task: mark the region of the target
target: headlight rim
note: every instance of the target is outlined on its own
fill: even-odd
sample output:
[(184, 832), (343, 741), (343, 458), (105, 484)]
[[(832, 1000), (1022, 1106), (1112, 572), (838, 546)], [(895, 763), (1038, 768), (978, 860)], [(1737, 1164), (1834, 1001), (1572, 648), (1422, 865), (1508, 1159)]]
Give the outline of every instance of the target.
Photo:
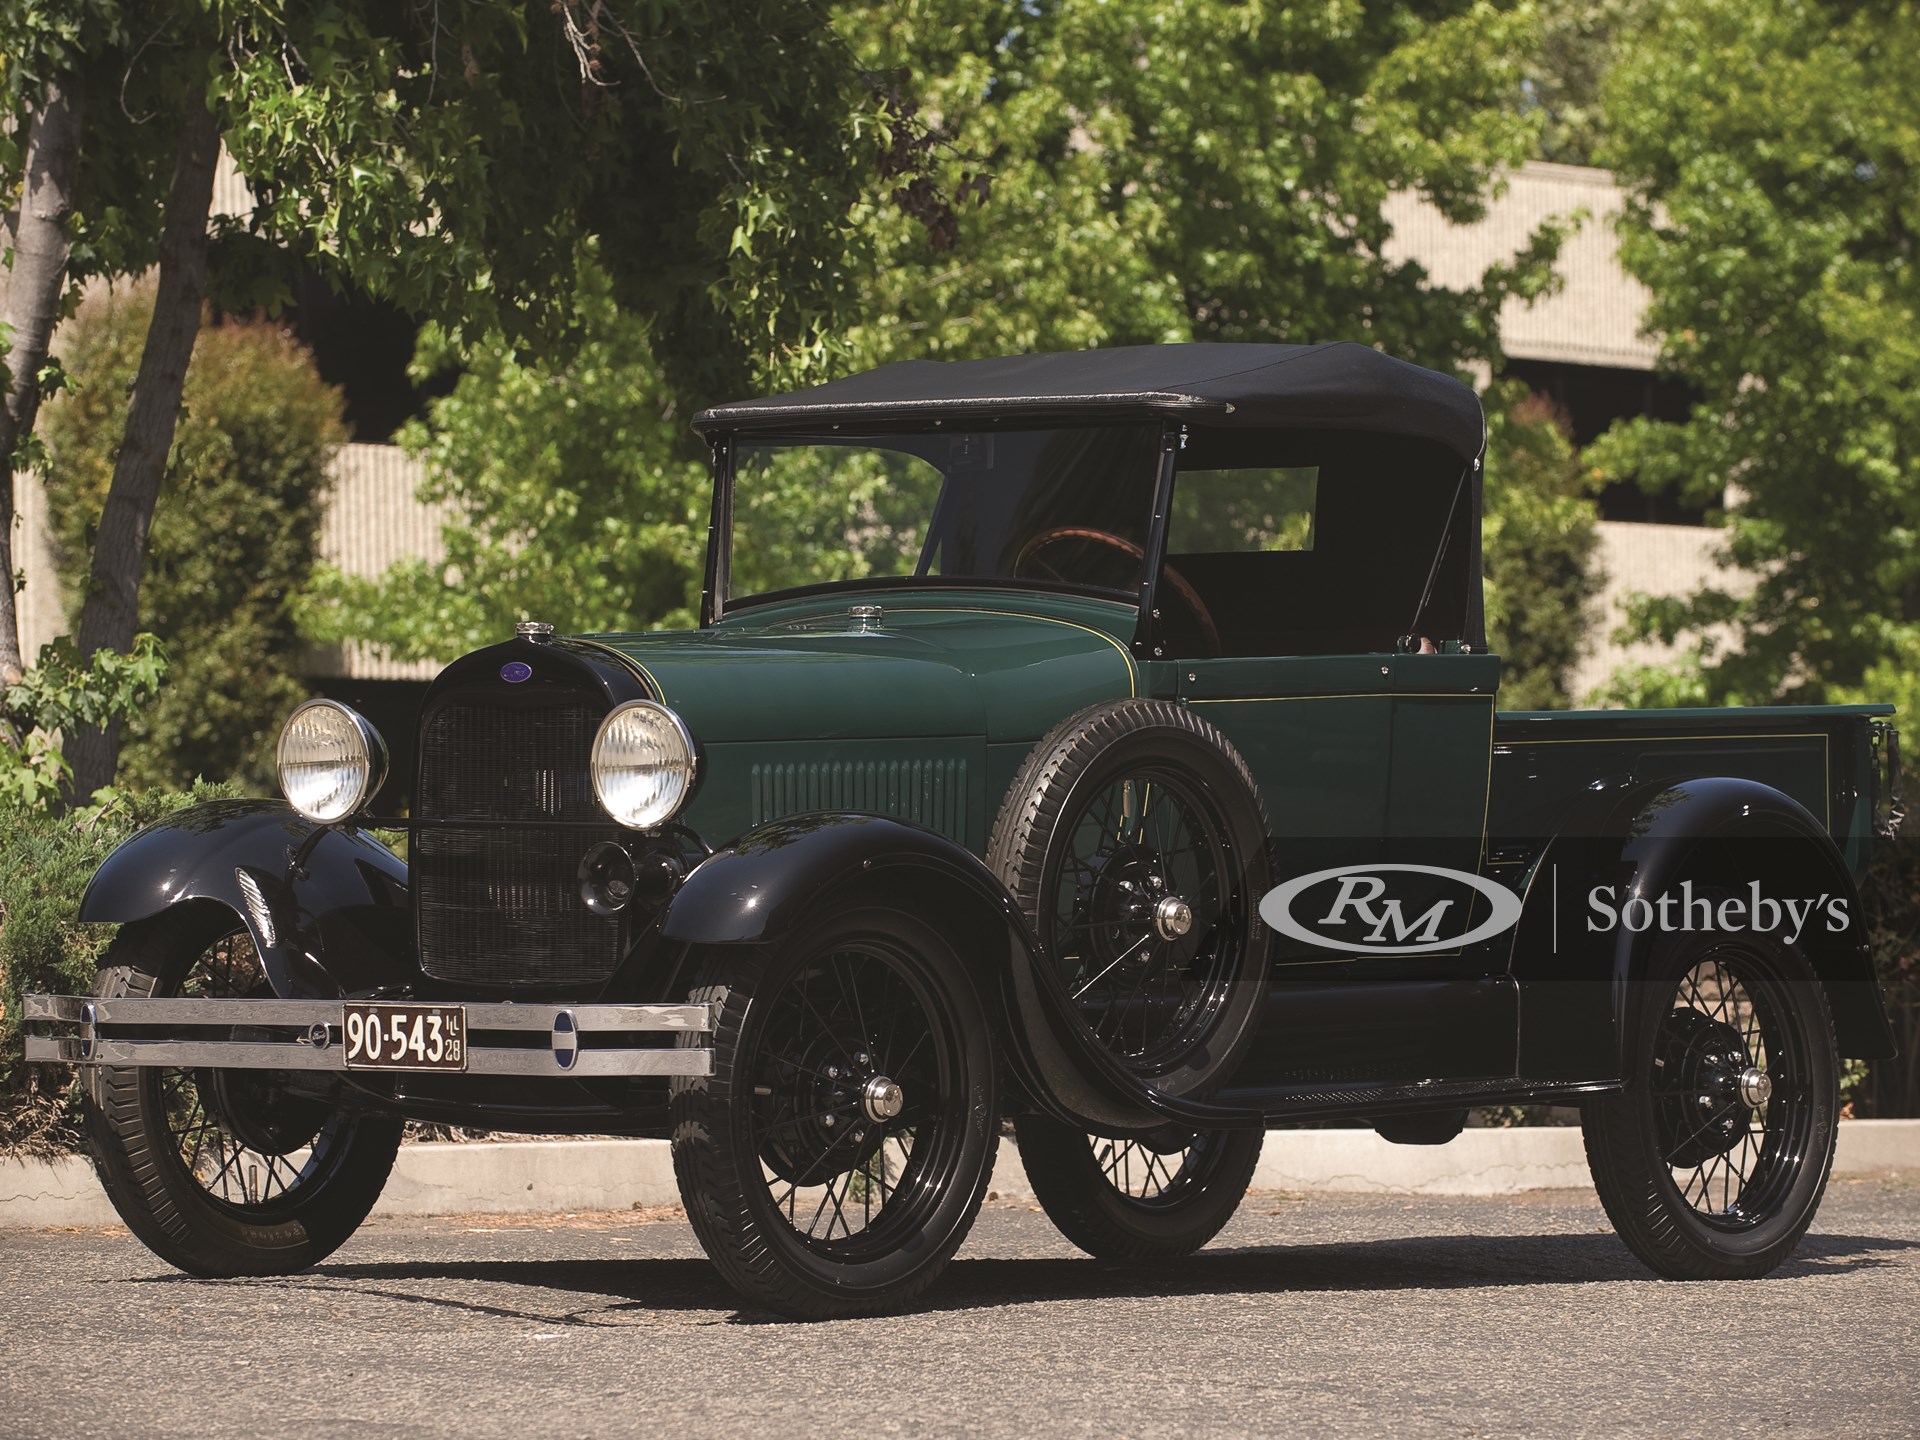
[[(379, 730), (353, 707), (326, 697), (314, 697), (296, 706), (287, 716), (276, 739), (276, 781), (288, 805), (310, 823), (326, 826), (350, 823), (367, 808), (385, 784), (390, 770), (390, 750)], [(327, 817), (305, 810), (293, 799), (285, 780), (287, 739), (296, 720), (302, 715), (319, 707), (341, 713), (351, 721), (367, 757), (366, 778), (351, 804), (338, 816)]]
[[(597, 804), (609, 819), (631, 833), (642, 834), (660, 830), (674, 823), (690, 802), (698, 787), (702, 771), (700, 752), (690, 729), (680, 715), (670, 707), (649, 697), (624, 700), (615, 705), (601, 720), (589, 749), (588, 760), (589, 779)], [(601, 784), (599, 756), (602, 743), (609, 729), (619, 717), (634, 710), (652, 711), (666, 717), (686, 754), (686, 780), (680, 796), (669, 811), (659, 819), (644, 825), (635, 825), (617, 815), (608, 803)]]

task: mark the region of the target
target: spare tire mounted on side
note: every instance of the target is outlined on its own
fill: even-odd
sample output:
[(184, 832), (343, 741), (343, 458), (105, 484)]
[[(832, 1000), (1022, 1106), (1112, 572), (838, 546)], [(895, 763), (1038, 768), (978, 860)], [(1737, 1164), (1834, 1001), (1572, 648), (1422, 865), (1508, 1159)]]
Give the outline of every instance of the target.
[(1049, 960), (1048, 980), (1065, 991), (1091, 1038), (1147, 1083), (1173, 1095), (1201, 1096), (1226, 1082), (1253, 1037), (1269, 968), (1271, 939), (1256, 910), (1269, 882), (1266, 818), (1247, 765), (1224, 735), (1181, 704), (1138, 698), (1100, 704), (1068, 718), (1037, 745), (1013, 781), (996, 822), (986, 857), (1034, 927)]

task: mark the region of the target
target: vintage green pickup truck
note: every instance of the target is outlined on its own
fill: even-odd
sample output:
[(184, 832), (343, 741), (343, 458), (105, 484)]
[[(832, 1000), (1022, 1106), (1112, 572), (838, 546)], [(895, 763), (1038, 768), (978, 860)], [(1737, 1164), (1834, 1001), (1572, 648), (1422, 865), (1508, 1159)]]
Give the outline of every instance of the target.
[[(1009, 1122), (1034, 1189), (1062, 1232), (1095, 1255), (1168, 1258), (1204, 1245), (1234, 1211), (1273, 1123), (1352, 1116), (1398, 1143), (1444, 1143), (1478, 1104), (1580, 1104), (1595, 1181), (1622, 1238), (1660, 1274), (1757, 1276), (1789, 1254), (1815, 1213), (1834, 1152), (1839, 1058), (1891, 1052), (1855, 885), (1874, 840), (1899, 820), (1897, 743), (1885, 707), (1501, 714), (1480, 599), (1481, 408), (1466, 386), (1360, 346), (1179, 345), (888, 367), (787, 396), (711, 408), (693, 422), (713, 452), (712, 528), (698, 630), (561, 637), (542, 622), (447, 666), (423, 703), (411, 814), (379, 812), (385, 743), (352, 709), (314, 700), (288, 719), (277, 757), (287, 803), (227, 802), (187, 812), (131, 839), (98, 872), (83, 918), (120, 925), (93, 997), (32, 997), (32, 1057), (84, 1066), (98, 1172), (129, 1227), (166, 1260), (200, 1275), (283, 1273), (315, 1263), (349, 1236), (377, 1199), (408, 1117), (500, 1130), (669, 1136), (689, 1218), (712, 1258), (748, 1303), (801, 1318), (873, 1313), (919, 1296), (965, 1238)], [(405, 826), (405, 864), (368, 832)]]

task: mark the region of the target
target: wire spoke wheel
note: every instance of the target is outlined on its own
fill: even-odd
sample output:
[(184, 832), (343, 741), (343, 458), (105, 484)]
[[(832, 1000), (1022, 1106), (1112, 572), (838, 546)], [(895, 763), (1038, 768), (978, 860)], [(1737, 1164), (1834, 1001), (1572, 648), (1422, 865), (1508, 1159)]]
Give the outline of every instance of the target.
[[(269, 1072), (144, 1068), (136, 1082), (149, 1092), (154, 1109), (164, 1117), (174, 1159), (213, 1202), (237, 1213), (264, 1216), (286, 1209), (300, 1188), (323, 1178), (345, 1139), (347, 1117), (317, 1101), (288, 1095)], [(167, 993), (190, 998), (265, 998), (273, 995), (249, 934), (239, 926), (208, 945)]]
[(961, 1244), (983, 1199), (998, 1137), (997, 1074), (989, 1015), (953, 946), (923, 922), (898, 911), (841, 904), (826, 922), (773, 948), (715, 948), (703, 961), (690, 998), (716, 1007), (712, 1038), (688, 1035), (681, 1043), (712, 1045), (713, 1074), (675, 1079), (671, 1103), (674, 1165), (690, 1220), (714, 1264), (749, 1302), (798, 1319), (828, 1318), (895, 1310), (927, 1288)]
[(1262, 1130), (1197, 1132), (1168, 1129), (1148, 1135), (1113, 1138), (1088, 1134), (1043, 1116), (1029, 1115), (1017, 1121), (1022, 1161), (1037, 1198), (1062, 1234), (1088, 1253), (1105, 1258), (1173, 1258), (1199, 1249), (1228, 1222), (1249, 1185), (1265, 1137)]
[(1046, 936), (1062, 981), (1096, 1039), (1132, 1064), (1151, 1070), (1191, 1047), (1223, 1006), (1244, 944), (1238, 894), (1230, 878), (1224, 821), (1199, 787), (1180, 773), (1140, 766), (1087, 795), (1051, 864), (1051, 922)]
[(1067, 720), (1036, 746), (1008, 791), (994, 829), (987, 859), (1025, 912), (1041, 944), (1045, 977), (1063, 1009), (1097, 1045), (1146, 1082), (1170, 1094), (1201, 1095), (1225, 1082), (1253, 1037), (1270, 962), (1270, 934), (1254, 911), (1268, 884), (1267, 823), (1245, 763), (1222, 734), (1179, 704), (1137, 699), (1095, 706)]
[(1806, 1148), (1811, 1127), (1811, 1088), (1789, 1027), (1741, 984), (1734, 957), (1724, 952), (1703, 959), (1679, 978), (1674, 1007), (1659, 1029), (1649, 1091), (1655, 1108), (1658, 1148), (1681, 1198), (1709, 1223), (1726, 1228), (1750, 1227), (1771, 1212)]
[(1176, 1151), (1164, 1154), (1140, 1140), (1115, 1140), (1090, 1135), (1089, 1141), (1102, 1176), (1118, 1194), (1143, 1205), (1165, 1203), (1170, 1196), (1177, 1197), (1183, 1185), (1192, 1181), (1188, 1163), (1196, 1148), (1191, 1141)]
[(935, 1017), (938, 1005), (915, 984), (910, 967), (883, 942), (872, 940), (843, 946), (800, 968), (766, 1001), (765, 1035), (754, 1066), (752, 1132), (772, 1202), (801, 1241), (827, 1255), (876, 1254), (914, 1231), (940, 1197), (942, 1177), (951, 1171), (966, 1129), (965, 1096), (957, 1088), (959, 1037)]
[(1638, 992), (1639, 1008), (1625, 1090), (1587, 1103), (1581, 1121), (1596, 1187), (1618, 1233), (1644, 1262), (1671, 1278), (1743, 1278), (1767, 1273), (1791, 1252), (1815, 1214), (1831, 1167), (1838, 1107), (1838, 1058), (1826, 993), (1799, 949), (1764, 933), (1663, 936)]
[[(154, 1252), (185, 1271), (208, 1276), (287, 1274), (305, 1268), (333, 1251), (356, 1230), (378, 1198), (397, 1153), (402, 1126), (396, 1117), (346, 1109), (319, 1091), (296, 1092), (285, 1074), (263, 1070), (101, 1066), (87, 1073), (89, 1139), (105, 1190), (130, 1229)], [(104, 997), (265, 998), (274, 993), (249, 934), (230, 911), (195, 901), (123, 929), (108, 951), (98, 992)], [(241, 1026), (223, 1030), (232, 1039), (266, 1038)]]

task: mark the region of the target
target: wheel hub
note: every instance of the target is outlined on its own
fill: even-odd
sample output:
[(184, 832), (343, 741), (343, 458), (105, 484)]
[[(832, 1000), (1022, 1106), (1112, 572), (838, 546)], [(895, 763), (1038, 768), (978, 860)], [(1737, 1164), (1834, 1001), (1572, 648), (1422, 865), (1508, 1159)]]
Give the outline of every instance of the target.
[(1738, 1030), (1689, 1006), (1673, 1010), (1662, 1030), (1661, 1070), (1665, 1078), (1667, 1163), (1679, 1168), (1695, 1168), (1713, 1157), (1730, 1153), (1748, 1133), (1754, 1113), (1772, 1097), (1772, 1081), (1766, 1071), (1755, 1065)]
[(1159, 899), (1154, 910), (1154, 928), (1162, 940), (1172, 940), (1185, 936), (1192, 929), (1193, 911), (1186, 901), (1178, 896), (1169, 894)]
[(1749, 1110), (1756, 1110), (1762, 1107), (1770, 1100), (1773, 1089), (1772, 1079), (1766, 1072), (1749, 1064), (1738, 1076), (1738, 1089), (1741, 1101)]
[[(763, 1136), (762, 1158), (780, 1179), (803, 1186), (825, 1183), (830, 1177), (861, 1166), (885, 1139), (887, 1125), (902, 1114), (907, 1099), (900, 1084), (877, 1071), (871, 1056), (862, 1050), (847, 1054), (829, 1033), (817, 1033), (804, 1042), (796, 1034), (782, 1055), (774, 1057), (762, 1084), (756, 1087), (756, 1102), (762, 1113)], [(824, 1017), (830, 1030), (841, 1031), (854, 1025), (853, 1019), (832, 1008)]]
[(1097, 861), (1094, 877), (1076, 910), (1093, 923), (1091, 950), (1099, 966), (1118, 961), (1128, 973), (1165, 962), (1166, 957), (1143, 939), (1169, 943), (1191, 934), (1195, 918), (1190, 902), (1173, 892), (1165, 875), (1149, 855), (1123, 843)]
[(883, 1123), (898, 1116), (904, 1106), (904, 1096), (900, 1086), (886, 1076), (876, 1075), (867, 1081), (862, 1090), (862, 1106), (868, 1118), (875, 1123)]

